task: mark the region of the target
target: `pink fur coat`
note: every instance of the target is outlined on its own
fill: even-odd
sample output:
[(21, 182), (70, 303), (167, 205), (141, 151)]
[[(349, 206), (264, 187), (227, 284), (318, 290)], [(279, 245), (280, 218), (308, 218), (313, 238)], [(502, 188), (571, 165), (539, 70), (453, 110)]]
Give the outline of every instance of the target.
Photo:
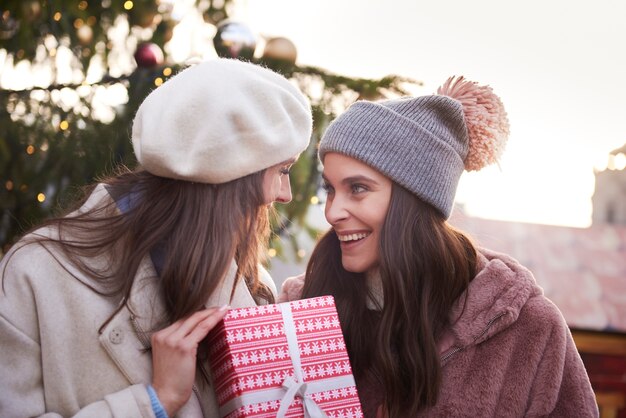
[[(421, 417), (598, 417), (598, 410), (588, 376), (565, 321), (557, 307), (546, 298), (530, 272), (511, 257), (486, 250), (479, 250), (479, 272), (468, 287), (466, 304), (459, 302), (451, 313), (452, 325), (439, 342), (443, 375), (442, 384), (437, 405), (422, 412)], [(376, 379), (357, 382), (366, 418), (377, 417), (384, 390)], [(299, 276), (285, 280), (278, 301), (294, 300), (300, 297), (305, 276)]]

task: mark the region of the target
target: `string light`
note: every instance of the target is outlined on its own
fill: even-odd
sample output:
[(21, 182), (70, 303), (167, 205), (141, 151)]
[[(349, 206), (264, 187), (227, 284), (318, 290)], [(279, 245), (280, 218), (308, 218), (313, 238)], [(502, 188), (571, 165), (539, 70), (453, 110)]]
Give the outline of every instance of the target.
[(132, 9), (134, 5), (132, 1), (129, 0), (124, 3), (124, 9), (129, 10), (131, 10)]
[(163, 79), (159, 77), (157, 77), (154, 81), (155, 86), (157, 86), (157, 87), (163, 84)]
[(37, 200), (41, 203), (42, 203), (46, 200), (46, 196), (42, 193), (39, 193), (37, 196)]
[(303, 249), (299, 249), (297, 252), (298, 257), (302, 258), (306, 255), (306, 251)]
[(81, 0), (79, 4), (78, 5), (78, 9), (82, 11), (86, 10), (88, 6), (88, 2), (84, 0), (82, 2)]
[(64, 131), (68, 129), (69, 127), (69, 123), (65, 120), (64, 120), (60, 122), (59, 127), (60, 129)]
[(312, 196), (310, 199), (311, 204), (313, 204), (314, 205), (319, 203), (319, 198), (316, 196)]
[(84, 25), (84, 21), (82, 19), (78, 18), (76, 20), (75, 18), (74, 24), (73, 24), (76, 29), (78, 29)]
[(29, 155), (32, 155), (35, 151), (35, 147), (32, 145), (28, 145), (26, 149), (26, 153)]
[(7, 180), (5, 183), (5, 188), (9, 191), (13, 190), (14, 186), (13, 182), (11, 180)]
[(59, 21), (61, 20), (62, 14), (60, 12), (56, 12), (53, 16), (53, 19), (58, 22)]
[(274, 257), (278, 254), (277, 253), (276, 249), (272, 248), (271, 247), (268, 251), (268, 253), (269, 257), (273, 258)]
[(167, 77), (171, 75), (172, 73), (172, 69), (169, 67), (167, 67), (163, 69), (163, 75)]
[(21, 186), (20, 184), (19, 190), (22, 192), (26, 192), (28, 190), (28, 186), (26, 184), (22, 184)]

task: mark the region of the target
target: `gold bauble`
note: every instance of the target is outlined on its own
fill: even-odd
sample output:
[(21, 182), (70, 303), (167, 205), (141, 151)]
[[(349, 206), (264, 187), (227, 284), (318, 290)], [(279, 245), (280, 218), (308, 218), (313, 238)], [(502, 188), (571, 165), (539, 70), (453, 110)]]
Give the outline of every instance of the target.
[(297, 51), (295, 45), (289, 39), (282, 37), (275, 37), (267, 40), (263, 53), (263, 58), (266, 59), (280, 60), (295, 64), (297, 57)]

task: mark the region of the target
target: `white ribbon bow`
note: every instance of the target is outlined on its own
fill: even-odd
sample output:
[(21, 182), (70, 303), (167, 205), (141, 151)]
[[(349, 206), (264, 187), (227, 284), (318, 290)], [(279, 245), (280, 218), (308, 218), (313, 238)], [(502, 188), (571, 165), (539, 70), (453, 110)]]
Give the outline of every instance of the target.
[(276, 416), (278, 418), (284, 418), (287, 411), (296, 396), (299, 396), (302, 400), (304, 408), (304, 418), (326, 418), (328, 417), (312, 398), (306, 396), (307, 387), (307, 383), (303, 382), (297, 382), (291, 375), (285, 379), (282, 385), (287, 391), (280, 402), (280, 406)]

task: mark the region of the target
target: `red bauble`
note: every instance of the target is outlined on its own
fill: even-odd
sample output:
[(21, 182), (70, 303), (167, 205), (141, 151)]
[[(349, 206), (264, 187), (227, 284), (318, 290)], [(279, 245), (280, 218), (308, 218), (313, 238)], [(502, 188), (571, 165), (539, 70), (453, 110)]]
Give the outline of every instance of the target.
[(163, 64), (164, 60), (164, 55), (159, 46), (153, 43), (143, 43), (138, 46), (136, 51), (134, 57), (137, 63), (138, 67), (143, 68), (151, 68)]

